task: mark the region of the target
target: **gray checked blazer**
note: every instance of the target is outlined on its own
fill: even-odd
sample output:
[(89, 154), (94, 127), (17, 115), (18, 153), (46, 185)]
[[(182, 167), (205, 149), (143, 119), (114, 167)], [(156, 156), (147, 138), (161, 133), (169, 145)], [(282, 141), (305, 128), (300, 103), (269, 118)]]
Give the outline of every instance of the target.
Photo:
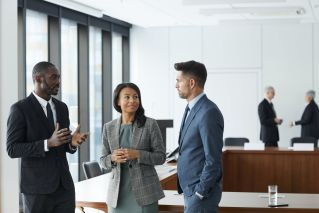
[[(154, 165), (159, 165), (165, 163), (165, 149), (161, 133), (156, 120), (149, 118), (147, 118), (145, 125), (139, 128), (135, 122), (133, 125), (133, 135), (131, 148), (140, 151), (140, 158), (130, 162), (130, 175), (133, 193), (134, 193), (137, 203), (141, 206), (148, 205), (153, 203), (164, 197), (164, 194), (162, 190), (158, 176), (154, 167)], [(102, 140), (103, 144), (102, 149), (102, 155), (100, 159), (100, 162), (103, 167), (110, 170), (112, 169), (112, 173), (109, 184), (106, 203), (111, 207), (116, 208), (119, 194), (120, 177), (121, 169), (120, 163), (114, 166), (111, 162), (111, 154), (114, 150), (119, 149), (119, 137), (121, 121), (121, 117), (108, 123), (104, 124)]]

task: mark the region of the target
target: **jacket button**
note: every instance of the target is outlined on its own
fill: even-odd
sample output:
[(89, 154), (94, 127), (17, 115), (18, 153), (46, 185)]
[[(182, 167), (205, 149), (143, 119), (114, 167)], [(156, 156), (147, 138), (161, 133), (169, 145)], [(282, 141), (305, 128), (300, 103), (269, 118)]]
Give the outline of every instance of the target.
[(129, 168), (132, 168), (132, 165), (130, 163)]

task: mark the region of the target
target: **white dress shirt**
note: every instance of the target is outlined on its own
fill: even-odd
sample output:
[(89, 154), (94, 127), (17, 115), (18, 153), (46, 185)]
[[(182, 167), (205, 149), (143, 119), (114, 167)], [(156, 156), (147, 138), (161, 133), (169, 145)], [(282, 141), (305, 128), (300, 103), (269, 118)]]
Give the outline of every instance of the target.
[[(55, 126), (56, 124), (57, 118), (56, 113), (56, 109), (51, 97), (49, 101), (47, 101), (39, 96), (34, 92), (33, 93), (33, 94), (36, 98), (40, 104), (46, 116), (47, 116), (47, 109), (46, 107), (49, 102), (52, 111), (54, 123)], [(46, 152), (50, 150), (49, 149), (47, 145), (47, 140), (48, 139), (44, 140), (44, 149)]]

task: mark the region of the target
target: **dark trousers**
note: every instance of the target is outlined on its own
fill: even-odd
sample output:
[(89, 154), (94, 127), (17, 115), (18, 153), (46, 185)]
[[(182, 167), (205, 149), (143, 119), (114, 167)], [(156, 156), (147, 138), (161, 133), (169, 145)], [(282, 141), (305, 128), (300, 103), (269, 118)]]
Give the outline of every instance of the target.
[(265, 145), (265, 147), (278, 147), (278, 142), (276, 141), (264, 141)]
[(56, 191), (50, 194), (28, 194), (24, 193), (23, 195), (24, 213), (74, 213), (75, 211), (75, 192), (74, 187), (73, 187), (69, 189), (65, 189), (60, 183), (60, 185)]

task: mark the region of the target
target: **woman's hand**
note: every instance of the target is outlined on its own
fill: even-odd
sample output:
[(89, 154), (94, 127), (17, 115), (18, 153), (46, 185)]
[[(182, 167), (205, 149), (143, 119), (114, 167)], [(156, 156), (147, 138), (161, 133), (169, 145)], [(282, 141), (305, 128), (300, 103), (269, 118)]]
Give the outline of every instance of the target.
[(131, 160), (138, 159), (140, 156), (140, 154), (138, 150), (130, 149), (122, 149), (123, 153), (123, 155), (126, 159), (127, 160)]
[(117, 163), (125, 163), (127, 160), (124, 154), (124, 150), (122, 148), (120, 149), (114, 150), (111, 156), (111, 158), (112, 162)]

